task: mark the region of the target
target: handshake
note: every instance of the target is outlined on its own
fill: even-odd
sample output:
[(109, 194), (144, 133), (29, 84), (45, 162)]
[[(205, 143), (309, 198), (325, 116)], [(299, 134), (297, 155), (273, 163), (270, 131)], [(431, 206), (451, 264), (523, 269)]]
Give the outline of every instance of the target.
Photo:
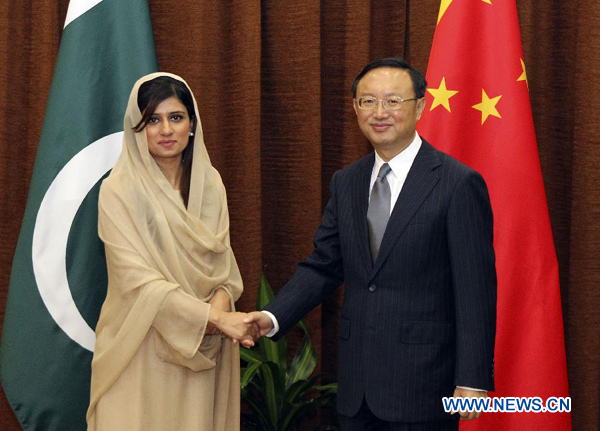
[(209, 315), (209, 324), (206, 331), (207, 334), (212, 335), (222, 332), (230, 338), (234, 343), (238, 343), (247, 348), (253, 347), (257, 339), (269, 333), (273, 328), (273, 322), (269, 316), (262, 312), (253, 312), (249, 313), (235, 312), (228, 312), (213, 307)]

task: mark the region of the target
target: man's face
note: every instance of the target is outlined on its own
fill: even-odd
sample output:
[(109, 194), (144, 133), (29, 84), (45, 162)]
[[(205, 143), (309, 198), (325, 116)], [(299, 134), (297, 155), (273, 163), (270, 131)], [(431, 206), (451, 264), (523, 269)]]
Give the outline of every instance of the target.
[(357, 100), (354, 101), (354, 108), (357, 116), (358, 124), (362, 132), (380, 154), (383, 152), (391, 158), (402, 151), (411, 143), (415, 136), (416, 124), (422, 113), (425, 105), (425, 98), (404, 102), (399, 110), (385, 110), (381, 102), (385, 98), (391, 96), (399, 96), (405, 99), (411, 99), (415, 97), (412, 81), (408, 72), (402, 69), (386, 67), (370, 70), (358, 83), (356, 99), (366, 96), (371, 96), (377, 98), (379, 103), (376, 109), (367, 110), (358, 108)]

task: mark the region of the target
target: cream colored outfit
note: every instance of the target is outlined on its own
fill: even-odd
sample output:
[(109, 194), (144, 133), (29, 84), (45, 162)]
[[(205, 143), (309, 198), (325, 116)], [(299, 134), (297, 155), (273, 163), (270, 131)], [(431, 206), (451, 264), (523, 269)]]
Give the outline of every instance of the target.
[(233, 304), (242, 293), (242, 281), (235, 258), (230, 246), (228, 213), (225, 190), (219, 174), (212, 166), (204, 144), (198, 109), (194, 99), (197, 121), (188, 208), (186, 209), (178, 191), (174, 190), (149, 153), (145, 131), (135, 133), (132, 128), (142, 119), (137, 100), (139, 85), (158, 76), (168, 75), (184, 82), (180, 77), (163, 73), (156, 73), (141, 78), (132, 89), (124, 121), (124, 140), (122, 153), (109, 177), (102, 184), (99, 200), (99, 234), (105, 245), (109, 280), (108, 291), (96, 329), (97, 339), (92, 366), (91, 399), (87, 417), (89, 431), (239, 431), (240, 415), (239, 357), (238, 347), (222, 336), (205, 335), (210, 306), (207, 302), (218, 288), (229, 292)]

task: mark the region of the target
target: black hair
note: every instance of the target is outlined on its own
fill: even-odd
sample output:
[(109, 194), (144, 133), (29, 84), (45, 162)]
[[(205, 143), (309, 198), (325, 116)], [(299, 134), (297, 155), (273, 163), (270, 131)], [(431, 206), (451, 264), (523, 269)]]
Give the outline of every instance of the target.
[(425, 77), (422, 72), (412, 66), (404, 60), (398, 57), (390, 57), (381, 59), (373, 61), (363, 68), (354, 81), (352, 87), (352, 92), (353, 98), (356, 98), (358, 84), (365, 75), (372, 70), (385, 67), (402, 69), (407, 71), (411, 78), (416, 98), (421, 98), (425, 96), (425, 92), (427, 85)]
[[(188, 88), (183, 82), (168, 76), (161, 76), (144, 83), (140, 86), (137, 99), (138, 107), (142, 113), (142, 117), (138, 124), (133, 127), (135, 132), (140, 132), (145, 128), (158, 105), (165, 100), (171, 97), (176, 97), (187, 109), (192, 129), (195, 130), (196, 118), (192, 94)], [(194, 142), (194, 136), (190, 136), (188, 144), (182, 155), (182, 174), (180, 188), (182, 197), (186, 206), (188, 205), (192, 165)]]

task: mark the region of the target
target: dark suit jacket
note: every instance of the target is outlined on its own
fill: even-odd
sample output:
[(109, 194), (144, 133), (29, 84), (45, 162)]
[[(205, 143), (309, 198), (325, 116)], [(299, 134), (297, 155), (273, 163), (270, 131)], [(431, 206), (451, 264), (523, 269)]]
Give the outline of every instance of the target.
[(451, 396), (456, 385), (492, 390), (496, 307), (496, 282), (492, 211), (485, 182), (478, 173), (436, 149), (423, 140), (389, 220), (376, 263), (372, 262), (366, 221), (370, 179), (374, 163), (374, 152), (335, 174), (331, 181), (331, 196), (314, 239), (314, 252), (297, 269), (292, 278), (265, 309), (276, 315), (282, 335), (322, 300), (323, 296), (341, 284), (345, 283), (345, 296), (339, 324), (338, 373), (338, 411), (347, 417), (356, 414), (364, 397), (374, 414), (382, 420), (408, 422), (450, 419), (443, 410), (442, 397)]

